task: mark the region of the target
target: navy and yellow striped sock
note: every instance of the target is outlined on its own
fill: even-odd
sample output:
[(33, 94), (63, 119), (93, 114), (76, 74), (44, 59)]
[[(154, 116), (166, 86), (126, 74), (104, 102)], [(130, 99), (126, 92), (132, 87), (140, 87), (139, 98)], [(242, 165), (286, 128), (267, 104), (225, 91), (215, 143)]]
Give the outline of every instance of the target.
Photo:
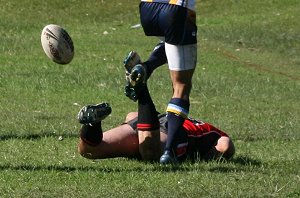
[(189, 113), (189, 108), (190, 104), (189, 101), (184, 100), (179, 98), (172, 98), (169, 103), (167, 109), (168, 132), (167, 142), (166, 145), (165, 150), (171, 150), (175, 151), (178, 156), (180, 155), (184, 155), (185, 154), (185, 150), (187, 146), (187, 134), (182, 130), (182, 126)]

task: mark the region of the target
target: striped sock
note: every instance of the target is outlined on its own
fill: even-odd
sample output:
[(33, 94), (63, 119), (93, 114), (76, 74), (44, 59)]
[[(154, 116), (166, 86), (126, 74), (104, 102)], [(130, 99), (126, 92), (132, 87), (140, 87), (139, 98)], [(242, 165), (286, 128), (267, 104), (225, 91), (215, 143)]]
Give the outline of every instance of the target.
[(182, 126), (189, 113), (189, 102), (185, 100), (178, 98), (172, 98), (169, 103), (167, 109), (168, 132), (168, 134), (167, 141), (165, 149), (167, 150), (171, 150), (175, 151), (178, 156), (181, 155), (185, 154), (187, 145), (187, 134), (182, 130)]

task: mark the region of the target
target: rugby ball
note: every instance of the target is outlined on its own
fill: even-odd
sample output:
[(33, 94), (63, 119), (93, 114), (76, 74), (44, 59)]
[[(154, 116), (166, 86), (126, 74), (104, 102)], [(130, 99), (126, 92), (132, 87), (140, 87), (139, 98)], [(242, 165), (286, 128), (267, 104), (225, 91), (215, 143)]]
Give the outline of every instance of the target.
[(67, 31), (62, 28), (61, 26), (53, 24), (48, 24), (50, 25), (45, 26), (42, 31), (41, 38), (42, 47), (46, 55), (53, 61), (59, 64), (67, 64), (71, 62), (74, 56), (74, 47), (73, 42)]

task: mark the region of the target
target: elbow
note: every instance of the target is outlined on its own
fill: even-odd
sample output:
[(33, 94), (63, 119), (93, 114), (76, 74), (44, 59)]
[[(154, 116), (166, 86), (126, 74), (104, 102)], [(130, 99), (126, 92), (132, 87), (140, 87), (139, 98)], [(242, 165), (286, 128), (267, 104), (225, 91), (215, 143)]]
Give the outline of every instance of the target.
[(232, 158), (235, 153), (235, 147), (233, 141), (228, 137), (221, 137), (218, 142), (218, 145), (216, 147), (217, 150), (221, 153), (223, 158), (228, 159)]

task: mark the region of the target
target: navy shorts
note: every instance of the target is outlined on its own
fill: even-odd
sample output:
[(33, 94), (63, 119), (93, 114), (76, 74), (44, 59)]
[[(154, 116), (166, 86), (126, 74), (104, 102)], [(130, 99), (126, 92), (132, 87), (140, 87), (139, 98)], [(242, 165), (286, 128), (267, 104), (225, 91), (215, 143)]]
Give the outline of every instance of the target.
[(196, 16), (195, 12), (184, 7), (176, 5), (160, 3), (154, 3), (140, 2), (140, 18), (142, 26), (144, 31), (147, 36), (155, 36), (164, 37), (166, 43), (174, 45), (184, 45), (193, 44), (197, 43), (197, 35)]

